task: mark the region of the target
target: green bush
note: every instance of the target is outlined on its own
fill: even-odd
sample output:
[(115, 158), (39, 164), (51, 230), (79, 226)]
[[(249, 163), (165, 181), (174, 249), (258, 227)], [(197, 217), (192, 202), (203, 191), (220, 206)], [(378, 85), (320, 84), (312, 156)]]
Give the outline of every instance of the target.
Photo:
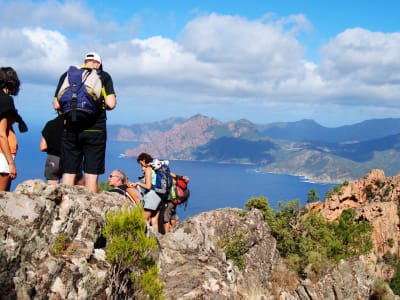
[(246, 209), (251, 210), (249, 209), (255, 208), (259, 210), (263, 213), (264, 217), (267, 220), (271, 220), (269, 219), (273, 218), (274, 212), (272, 208), (270, 206), (266, 197), (253, 197), (246, 202), (245, 207)]
[(370, 184), (366, 186), (365, 191), (366, 195), (368, 200), (372, 200), (374, 196), (374, 190), (372, 185)]
[(314, 202), (319, 201), (319, 196), (316, 189), (314, 188), (313, 188), (308, 192), (307, 197), (307, 203), (310, 203)]
[(242, 256), (244, 254), (248, 251), (249, 247), (248, 242), (243, 232), (236, 232), (233, 237), (230, 236), (226, 239), (224, 251), (227, 259), (229, 259), (233, 261), (234, 265), (235, 265), (240, 269), (238, 270), (243, 270), (245, 266)]
[[(103, 235), (107, 239), (106, 254), (107, 260), (111, 262), (113, 266), (113, 271), (110, 277), (109, 284), (112, 290), (113, 299), (120, 299), (132, 294), (138, 299), (144, 298), (149, 299), (163, 299), (163, 284), (160, 280), (158, 274), (158, 269), (156, 263), (152, 257), (158, 248), (156, 238), (146, 236), (146, 226), (143, 216), (143, 208), (139, 207), (130, 208), (127, 206), (120, 210), (110, 211), (106, 214), (106, 224), (103, 230)], [(151, 289), (147, 288), (152, 285)]]
[(394, 298), (390, 292), (390, 289), (388, 283), (381, 279), (379, 279), (375, 281), (372, 290), (372, 294), (370, 298), (372, 300), (374, 299), (379, 300), (389, 300)]
[(367, 220), (356, 220), (354, 212), (350, 209), (344, 211), (337, 222), (328, 222), (320, 213), (312, 212), (307, 212), (299, 206), (299, 200), (294, 200), (278, 203), (279, 211), (272, 211), (265, 197), (250, 199), (246, 204), (247, 209), (257, 208), (262, 210), (266, 220), (271, 229), (271, 233), (275, 238), (277, 242), (277, 248), (291, 270), (303, 273), (304, 269), (309, 265), (309, 270), (318, 275), (324, 272), (330, 264), (343, 258), (369, 253), (372, 248), (372, 240), (371, 238), (372, 226)]
[(389, 285), (392, 290), (394, 294), (399, 295), (400, 295), (400, 265), (398, 264), (396, 269), (396, 273), (392, 279)]
[(61, 233), (56, 236), (55, 241), (51, 248), (51, 252), (55, 255), (61, 255), (64, 253), (68, 246), (67, 236), (65, 234)]
[(104, 180), (106, 181), (101, 181), (98, 185), (98, 191), (100, 192), (104, 191), (108, 191), (111, 190), (111, 186), (109, 185), (108, 180)]

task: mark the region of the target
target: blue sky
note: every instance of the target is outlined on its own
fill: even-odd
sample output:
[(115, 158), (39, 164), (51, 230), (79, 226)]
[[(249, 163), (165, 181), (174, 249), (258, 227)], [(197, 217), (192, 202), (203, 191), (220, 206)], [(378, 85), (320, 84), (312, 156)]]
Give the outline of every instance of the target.
[(264, 1), (260, 0), (180, 1), (52, 1), (0, 0), (0, 41), (0, 65), (13, 66), (19, 74), (23, 83), (20, 94), (16, 99), (16, 106), (29, 124), (43, 124), (55, 115), (50, 104), (59, 76), (69, 65), (80, 65), (86, 52), (95, 50), (102, 56), (105, 68), (113, 77), (118, 103), (117, 108), (108, 113), (109, 124), (130, 124), (161, 120), (171, 117), (190, 117), (198, 113), (224, 121), (236, 120), (244, 118), (256, 123), (284, 122), (312, 119), (325, 126), (334, 127), (376, 118), (400, 117), (400, 23), (398, 19), (400, 1), (391, 0), (349, 1), (286, 0)]

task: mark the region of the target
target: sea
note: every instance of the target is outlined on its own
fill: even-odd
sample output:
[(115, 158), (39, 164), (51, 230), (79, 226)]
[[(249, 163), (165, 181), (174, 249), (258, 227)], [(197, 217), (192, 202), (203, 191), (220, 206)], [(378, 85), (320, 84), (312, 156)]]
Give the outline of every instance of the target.
[[(328, 184), (312, 182), (303, 177), (289, 175), (260, 172), (255, 165), (249, 165), (196, 161), (170, 160), (171, 170), (177, 174), (186, 175), (190, 178), (189, 186), (191, 194), (186, 207), (177, 206), (177, 214), (181, 220), (205, 211), (228, 207), (244, 209), (245, 204), (250, 198), (263, 196), (267, 198), (272, 208), (278, 209), (278, 201), (298, 200), (302, 206), (307, 203), (307, 193), (314, 188), (322, 200), (327, 191), (333, 188), (337, 184)], [(16, 160), (18, 176), (12, 183), (11, 191), (21, 182), (31, 179), (41, 179), (45, 181), (44, 174), (44, 165), (47, 154), (39, 151), (39, 144), (41, 136), (39, 128), (34, 128), (23, 134), (18, 134), (19, 148)], [(121, 169), (126, 173), (131, 181), (136, 181), (141, 174), (141, 170), (135, 159), (124, 157), (123, 154), (126, 149), (133, 148), (139, 143), (107, 141), (106, 160), (106, 174), (99, 176), (99, 181), (104, 181), (113, 169)]]

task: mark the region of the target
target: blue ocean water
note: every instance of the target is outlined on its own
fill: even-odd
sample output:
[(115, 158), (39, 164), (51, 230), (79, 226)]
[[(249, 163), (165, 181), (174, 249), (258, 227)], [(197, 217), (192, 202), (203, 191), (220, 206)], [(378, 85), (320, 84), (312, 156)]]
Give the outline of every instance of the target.
[[(178, 174), (187, 175), (190, 179), (189, 187), (192, 192), (186, 209), (178, 206), (178, 214), (181, 220), (202, 212), (219, 208), (228, 207), (243, 208), (248, 199), (257, 196), (266, 196), (271, 206), (275, 209), (278, 201), (298, 199), (303, 206), (306, 202), (308, 193), (312, 188), (316, 189), (322, 200), (326, 192), (336, 185), (332, 184), (323, 184), (310, 182), (301, 177), (288, 175), (257, 172), (254, 165), (223, 164), (214, 162), (170, 161), (171, 170)], [(32, 130), (28, 133), (18, 135), (19, 145), (19, 151), (16, 159), (18, 176), (12, 183), (12, 190), (19, 183), (29, 179), (44, 179), (43, 172), (46, 154), (39, 151), (40, 130)], [(100, 181), (107, 180), (107, 177), (113, 169), (121, 169), (126, 172), (131, 181), (135, 181), (141, 174), (140, 168), (135, 159), (131, 158), (121, 158), (120, 155), (125, 149), (134, 147), (138, 144), (130, 142), (120, 142), (108, 141), (106, 159), (106, 174), (100, 176)]]

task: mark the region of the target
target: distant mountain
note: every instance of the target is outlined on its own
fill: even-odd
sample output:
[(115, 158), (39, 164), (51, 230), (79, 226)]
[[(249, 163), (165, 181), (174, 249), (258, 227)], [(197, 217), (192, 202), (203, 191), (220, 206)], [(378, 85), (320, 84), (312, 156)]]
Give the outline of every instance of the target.
[(335, 128), (330, 128), (324, 127), (312, 120), (303, 120), (295, 122), (291, 122), (273, 123), (265, 125), (259, 125), (258, 128), (262, 133), (272, 138), (296, 141), (305, 141), (310, 140), (314, 141), (341, 142), (366, 141), (400, 133), (400, 119), (387, 118), (389, 119), (376, 119), (368, 120), (352, 125), (348, 125)]
[(150, 141), (149, 137), (162, 133), (169, 131), (173, 127), (186, 121), (186, 118), (171, 118), (158, 122), (153, 122), (137, 124), (129, 125), (130, 126), (122, 125), (108, 125), (107, 129), (110, 140), (119, 141), (145, 142)]
[(222, 137), (211, 141), (207, 144), (196, 149), (193, 153), (197, 160), (209, 160), (221, 162), (251, 163), (256, 164), (270, 162), (274, 161), (274, 157), (268, 152), (277, 147), (273, 142), (266, 140), (262, 140), (254, 141), (246, 139), (229, 137)]
[(187, 119), (169, 119), (161, 122), (135, 125), (130, 127), (114, 125), (110, 131), (111, 140), (128, 140), (132, 138), (136, 141), (144, 141), (139, 147), (125, 150), (125, 156), (135, 156), (142, 152), (148, 152), (155, 157), (173, 159), (227, 162), (255, 164), (264, 171), (305, 176), (316, 181), (331, 182), (341, 182), (361, 177), (371, 169), (379, 168), (383, 170), (390, 176), (395, 175), (400, 169), (400, 132), (400, 119), (393, 119), (371, 120), (356, 124), (335, 128), (326, 128), (309, 119), (296, 122), (257, 125), (245, 119), (228, 122), (224, 122), (201, 115), (197, 115)]

